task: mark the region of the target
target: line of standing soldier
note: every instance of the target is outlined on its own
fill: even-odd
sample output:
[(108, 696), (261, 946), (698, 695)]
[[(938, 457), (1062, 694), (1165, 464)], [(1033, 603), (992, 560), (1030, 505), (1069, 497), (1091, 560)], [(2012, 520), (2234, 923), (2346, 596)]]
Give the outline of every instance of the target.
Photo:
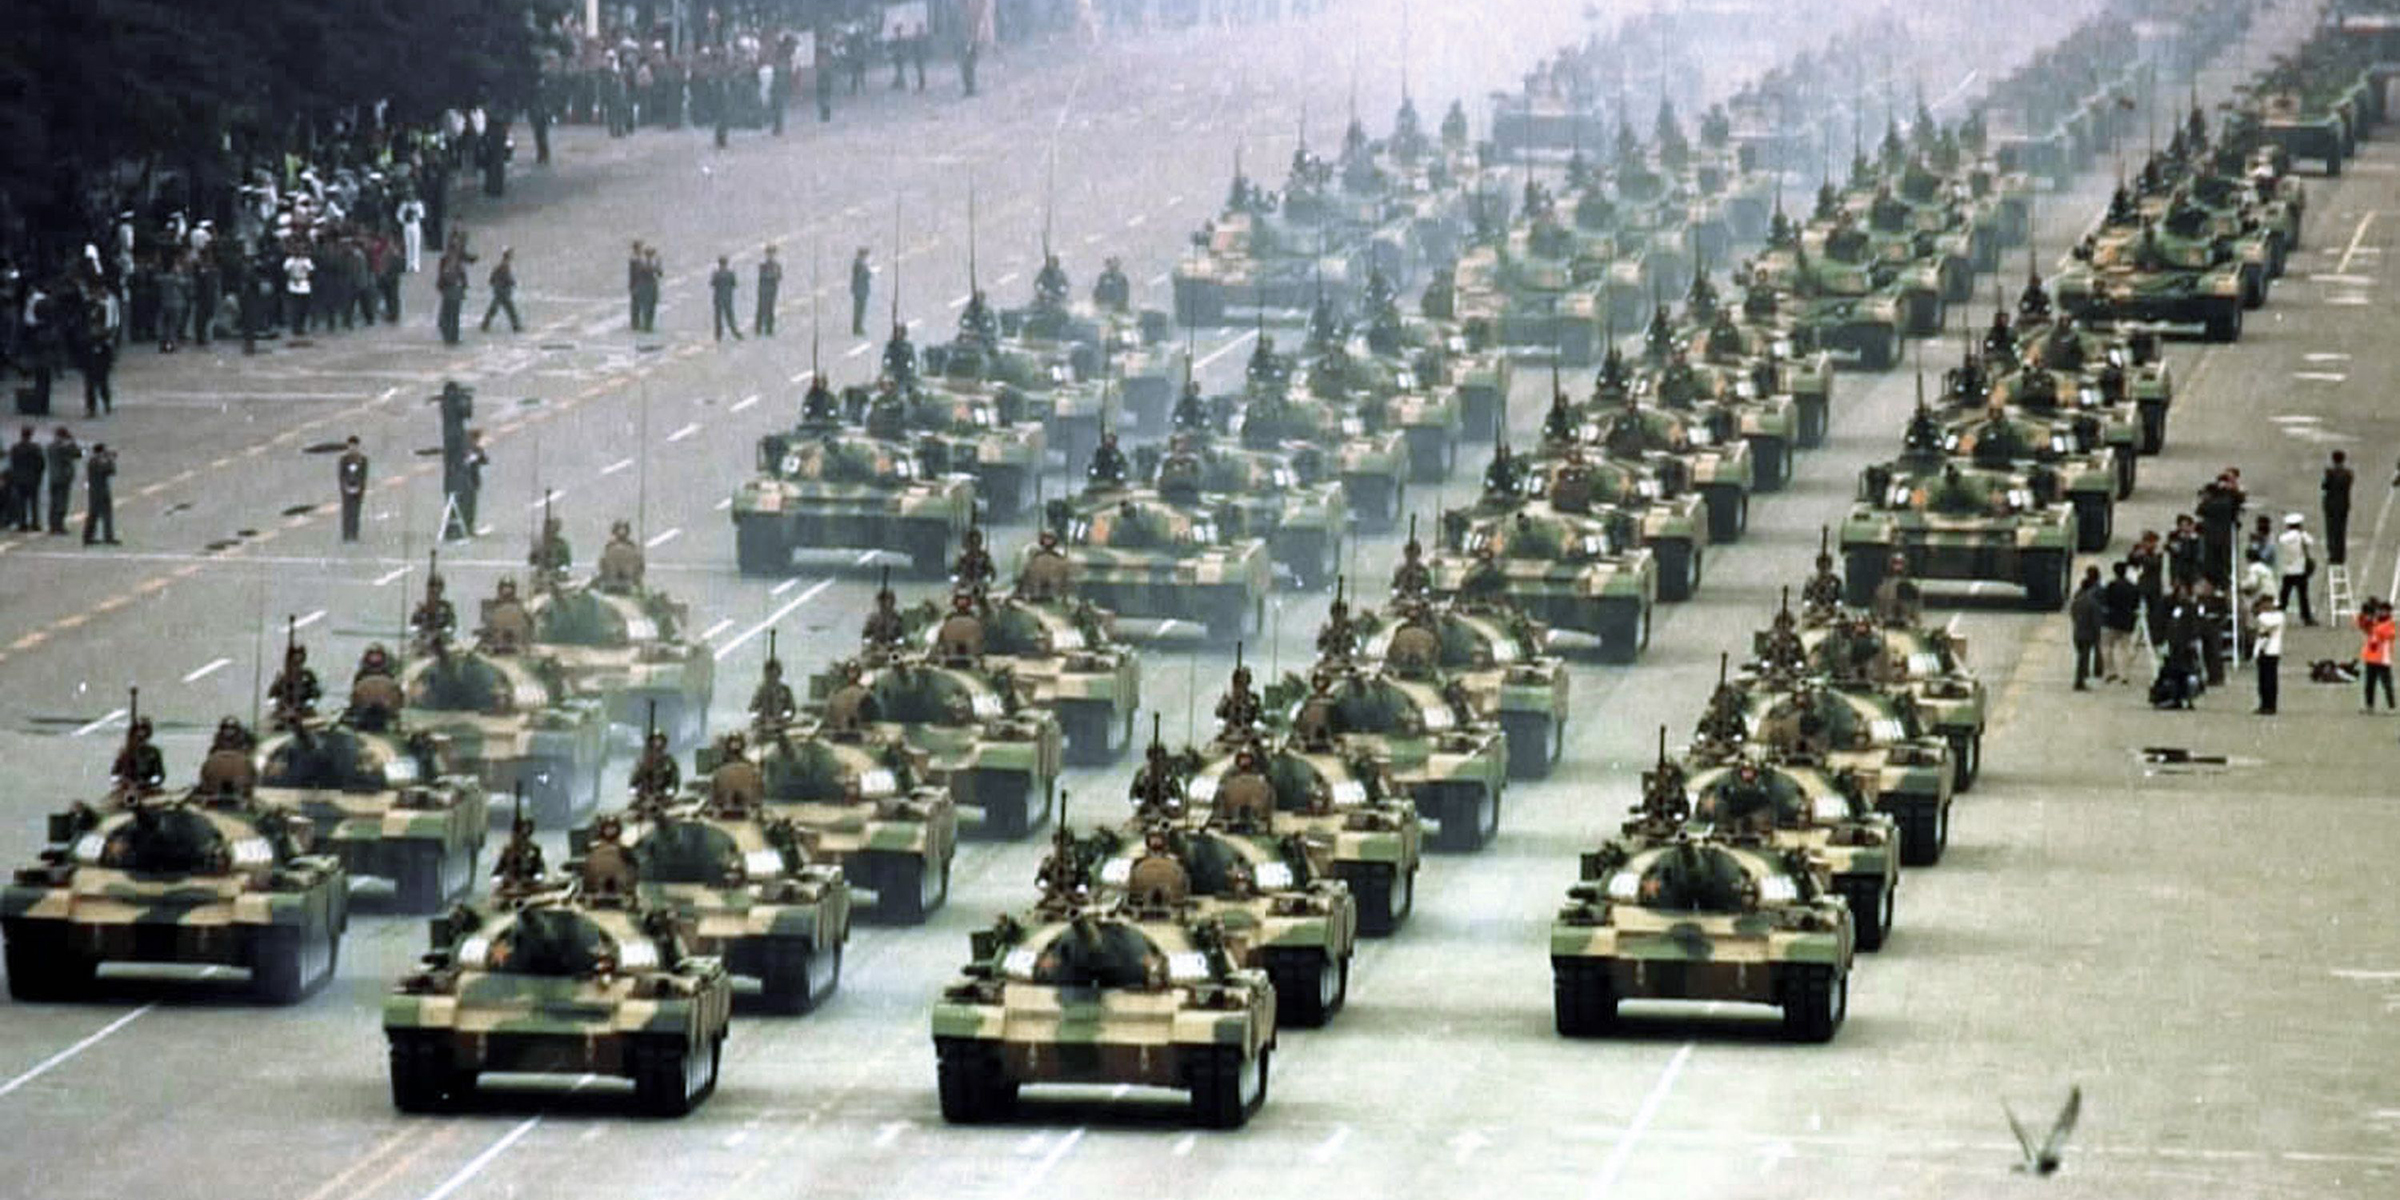
[(437, 398), (442, 424), (445, 503), (441, 535), (446, 540), (462, 540), (474, 536), (477, 526), (476, 511), (483, 471), (489, 459), (482, 446), (480, 430), (470, 429), (467, 424), (473, 413), (473, 391), (454, 381), (448, 381)]

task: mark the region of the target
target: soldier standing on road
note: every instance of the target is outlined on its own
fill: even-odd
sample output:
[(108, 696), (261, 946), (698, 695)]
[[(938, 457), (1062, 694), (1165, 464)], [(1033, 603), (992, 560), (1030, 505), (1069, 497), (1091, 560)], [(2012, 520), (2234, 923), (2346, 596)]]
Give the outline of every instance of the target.
[(513, 248), (504, 248), (501, 258), (489, 274), (488, 281), (492, 296), (481, 323), (481, 331), (489, 333), (495, 316), (505, 310), (513, 332), (522, 332), (522, 324), (513, 297), (516, 280), (513, 267)]
[(2345, 453), (2338, 449), (2331, 452), (2330, 462), (2321, 479), (2322, 512), (2324, 517), (2327, 560), (2329, 564), (2340, 565), (2346, 563), (2346, 542), (2351, 503), (2351, 491), (2354, 478), (2352, 470), (2347, 466)]
[(460, 324), (468, 286), (465, 258), (454, 244), (452, 250), (446, 251), (437, 265), (437, 286), (440, 299), (437, 322), (442, 341), (448, 345), (458, 345), (461, 339)]
[(86, 325), (79, 357), (79, 368), (83, 376), (87, 418), (95, 418), (103, 412), (113, 412), (113, 388), (111, 382), (115, 357), (118, 327), (114, 320), (112, 306), (105, 298), (94, 298), (87, 306)]
[(466, 444), (458, 461), (446, 471), (451, 514), (442, 535), (448, 540), (463, 540), (474, 536), (477, 530), (476, 512), (482, 473), (490, 461), (483, 448), (480, 430), (468, 430)]
[(46, 475), (50, 510), (48, 532), (53, 535), (63, 535), (67, 532), (66, 521), (75, 474), (83, 453), (70, 430), (63, 425), (55, 430), (53, 439), (47, 448)]
[(113, 522), (113, 478), (117, 468), (116, 455), (103, 443), (96, 443), (89, 457), (86, 473), (87, 487), (87, 504), (83, 535), (83, 543), (88, 546), (97, 540), (110, 545), (119, 544)]
[(734, 297), (739, 279), (730, 267), (728, 256), (720, 256), (717, 267), (710, 277), (710, 287), (712, 294), (712, 324), (715, 340), (721, 342), (729, 330), (737, 341), (743, 340), (734, 306)]
[(2075, 661), (2073, 691), (2089, 690), (2087, 680), (2094, 678), (2104, 678), (2109, 674), (2101, 643), (2106, 616), (2098, 567), (2089, 567), (2069, 605)]
[(2300, 513), (2294, 512), (2286, 515), (2283, 530), (2276, 541), (2276, 559), (2281, 578), (2276, 602), (2288, 610), (2296, 593), (2302, 625), (2315, 625), (2310, 603), (2310, 579), (2315, 567), (2314, 540), (2304, 530), (2304, 519)]
[(2262, 599), (2252, 618), (2258, 705), (2255, 711), (2258, 715), (2274, 715), (2277, 711), (2279, 696), (2279, 664), (2282, 657), (2286, 618), (2273, 601)]
[(346, 439), (345, 448), (337, 463), (337, 479), (341, 508), (341, 541), (356, 542), (359, 538), (360, 519), (369, 476), (369, 461), (361, 448), (359, 437), (352, 435)]
[(869, 248), (863, 246), (858, 249), (850, 268), (850, 291), (853, 302), (852, 336), (865, 336), (864, 322), (870, 297), (873, 277), (873, 270), (869, 261)]
[(454, 380), (447, 380), (435, 401), (439, 406), (442, 425), (442, 451), (446, 467), (454, 467), (463, 459), (468, 439), (468, 422), (474, 411), (472, 390)]
[(759, 336), (773, 336), (775, 331), (776, 301), (783, 270), (777, 256), (777, 246), (770, 244), (764, 248), (763, 257), (757, 269), (755, 312), (753, 333)]
[(636, 332), (644, 332), (643, 313), (643, 296), (646, 271), (646, 262), (642, 241), (634, 240), (631, 244), (627, 265), (627, 274), (629, 306), (629, 328)]
[(11, 488), (9, 517), (15, 529), (21, 532), (39, 532), (41, 484), (46, 464), (46, 455), (37, 441), (35, 427), (29, 424), (22, 427), (20, 441), (9, 449), (8, 460)]

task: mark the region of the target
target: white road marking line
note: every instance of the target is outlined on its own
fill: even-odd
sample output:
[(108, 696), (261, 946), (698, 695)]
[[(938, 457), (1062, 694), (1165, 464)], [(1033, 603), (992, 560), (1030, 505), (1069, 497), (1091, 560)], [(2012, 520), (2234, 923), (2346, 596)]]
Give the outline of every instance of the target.
[(1103, 239), (1104, 235), (1097, 232), (1085, 235), (1082, 241), (1084, 245), (1094, 245), (1099, 243)]
[(802, 581), (801, 577), (793, 576), (771, 588), (771, 595), (779, 597), (787, 593), (794, 588), (798, 587)]
[(388, 572), (373, 581), (373, 585), (379, 587), (387, 586), (405, 576), (413, 569), (409, 566), (403, 565)]
[(832, 578), (824, 578), (805, 590), (764, 619), (714, 651), (714, 659), (721, 661), (741, 646), (767, 630), (791, 612), (821, 594), (833, 584)]
[(1138, 228), (1146, 223), (1148, 218), (1146, 214), (1137, 213), (1125, 220), (1125, 227), (1129, 229)]
[(2378, 214), (2371, 210), (2362, 216), (2346, 249), (2336, 265), (2336, 272), (2347, 272), (2352, 260), (2358, 253), (2367, 230)]
[(1013, 270), (994, 279), (995, 286), (1004, 286), (1013, 282), (1020, 277), (1020, 272)]
[(230, 664), (231, 660), (225, 657), (218, 657), (186, 674), (181, 679), (186, 684), (194, 683)]
[(2323, 302), (2329, 306), (2368, 306), (2372, 300), (2366, 295), (2353, 293), (2330, 296)]
[(2337, 352), (2313, 352), (2304, 355), (2304, 360), (2313, 363), (2347, 362), (2351, 360), (2352, 354)]
[(732, 502), (732, 498), (728, 497), (719, 500), (713, 507), (715, 511), (726, 511), (730, 509)]
[(954, 298), (947, 303), (947, 307), (954, 310), (962, 308), (968, 304), (972, 298), (972, 293)]
[(156, 1007), (156, 1001), (143, 1005), (118, 1017), (94, 1032), (0, 1085), (0, 1097), (6, 1096), (116, 1032)]
[(732, 618), (722, 618), (702, 633), (701, 637), (703, 641), (711, 641), (719, 634), (734, 624)]
[(700, 431), (701, 427), (698, 423), (688, 423), (669, 434), (666, 440), (670, 443), (675, 443), (686, 439)]
[(2400, 982), (2400, 970), (2354, 969), (2334, 969), (2329, 972), (2333, 977), (2352, 981), (2375, 982)]
[(98, 731), (115, 721), (124, 718), (128, 715), (128, 709), (118, 708), (100, 718), (72, 731), (71, 736), (82, 737)]
[(471, 1159), (440, 1185), (424, 1196), (421, 1200), (444, 1200), (473, 1179), (487, 1165), (542, 1123), (544, 1117), (536, 1115), (524, 1119), (484, 1150)]
[(645, 544), (646, 548), (655, 548), (680, 536), (683, 532), (680, 527), (672, 527), (667, 530), (648, 539)]
[[(542, 509), (551, 502), (565, 495), (568, 489), (562, 486), (546, 488), (544, 496), (535, 500), (528, 505), (529, 511)], [(605, 470), (603, 474), (609, 473)]]
[[(729, 411), (734, 412), (741, 412), (757, 404), (761, 398), (761, 394), (753, 393), (732, 405)], [(814, 374), (813, 370), (805, 370), (792, 377), (792, 381), (796, 383), (804, 380)]]
[(1174, 194), (1167, 199), (1162, 206), (1162, 211), (1169, 210), (1181, 204), (1185, 197), (1181, 194)]
[(870, 549), (860, 551), (855, 560), (856, 565), (863, 565), (871, 561), (877, 552), (877, 551)]
[(2375, 282), (2371, 276), (2335, 273), (2323, 273), (2307, 276), (2312, 281), (2322, 283), (2347, 286), (2370, 286)]
[(1172, 1145), (1170, 1152), (1173, 1157), (1185, 1157), (1191, 1154), (1196, 1144), (1197, 1135), (1187, 1132), (1178, 1138)]
[(845, 359), (857, 357), (867, 352), (873, 348), (873, 342), (860, 342), (842, 355)]
[(291, 624), (294, 630), (306, 628), (323, 619), (327, 614), (325, 609), (317, 609), (298, 618)]
[(872, 1144), (878, 1148), (888, 1147), (910, 1128), (912, 1123), (905, 1121), (889, 1121), (880, 1125)]
[(1321, 1164), (1331, 1161), (1348, 1139), (1351, 1133), (1350, 1127), (1346, 1125), (1339, 1125), (1322, 1141), (1310, 1151), (1310, 1158), (1313, 1162)]
[(1205, 369), (1215, 362), (1257, 338), (1259, 332), (1255, 329), (1244, 332), (1221, 347), (1205, 356), (1192, 365), (1195, 372)]
[(2338, 383), (2346, 381), (2347, 374), (2339, 372), (2311, 371), (2293, 372), (2292, 377), (2297, 380)]
[(1080, 1126), (1063, 1135), (1041, 1159), (1019, 1181), (1018, 1186), (1010, 1192), (1011, 1200), (1017, 1200), (1030, 1194), (1057, 1163), (1079, 1143), (1087, 1130)]
[(630, 456), (616, 461), (602, 468), (600, 473), (604, 476), (612, 475), (620, 472), (634, 465), (635, 459)]
[(1159, 273), (1148, 280), (1148, 286), (1155, 287), (1165, 284), (1172, 278), (1172, 269)]
[(1624, 1129), (1604, 1164), (1593, 1193), (1597, 1197), (1605, 1197), (1610, 1193), (1630, 1158), (1635, 1145), (1655, 1119), (1659, 1110), (1694, 1050), (1696, 1043), (1686, 1042), (1677, 1050), (1639, 1106), (1632, 1122)]

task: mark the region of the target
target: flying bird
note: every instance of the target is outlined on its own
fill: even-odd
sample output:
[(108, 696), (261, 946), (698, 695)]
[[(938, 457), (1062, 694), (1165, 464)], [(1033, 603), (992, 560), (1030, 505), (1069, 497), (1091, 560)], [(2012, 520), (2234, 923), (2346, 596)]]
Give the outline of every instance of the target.
[(2046, 1137), (2037, 1148), (2024, 1125), (2003, 1100), (2003, 1107), (2024, 1159), (2014, 1167), (2015, 1171), (2043, 1176), (2054, 1174), (2060, 1167), (2063, 1148), (2079, 1117), (2081, 1099), (2080, 1086), (2070, 1089), (2070, 1094)]

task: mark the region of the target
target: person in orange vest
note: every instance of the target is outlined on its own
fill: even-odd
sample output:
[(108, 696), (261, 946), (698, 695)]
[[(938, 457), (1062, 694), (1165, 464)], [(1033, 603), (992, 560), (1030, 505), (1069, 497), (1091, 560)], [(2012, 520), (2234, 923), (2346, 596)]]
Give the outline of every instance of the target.
[(2372, 597), (2361, 607), (2355, 622), (2365, 639), (2361, 652), (2365, 710), (2371, 712), (2377, 686), (2380, 681), (2387, 709), (2393, 708), (2392, 652), (2396, 633), (2392, 605)]

